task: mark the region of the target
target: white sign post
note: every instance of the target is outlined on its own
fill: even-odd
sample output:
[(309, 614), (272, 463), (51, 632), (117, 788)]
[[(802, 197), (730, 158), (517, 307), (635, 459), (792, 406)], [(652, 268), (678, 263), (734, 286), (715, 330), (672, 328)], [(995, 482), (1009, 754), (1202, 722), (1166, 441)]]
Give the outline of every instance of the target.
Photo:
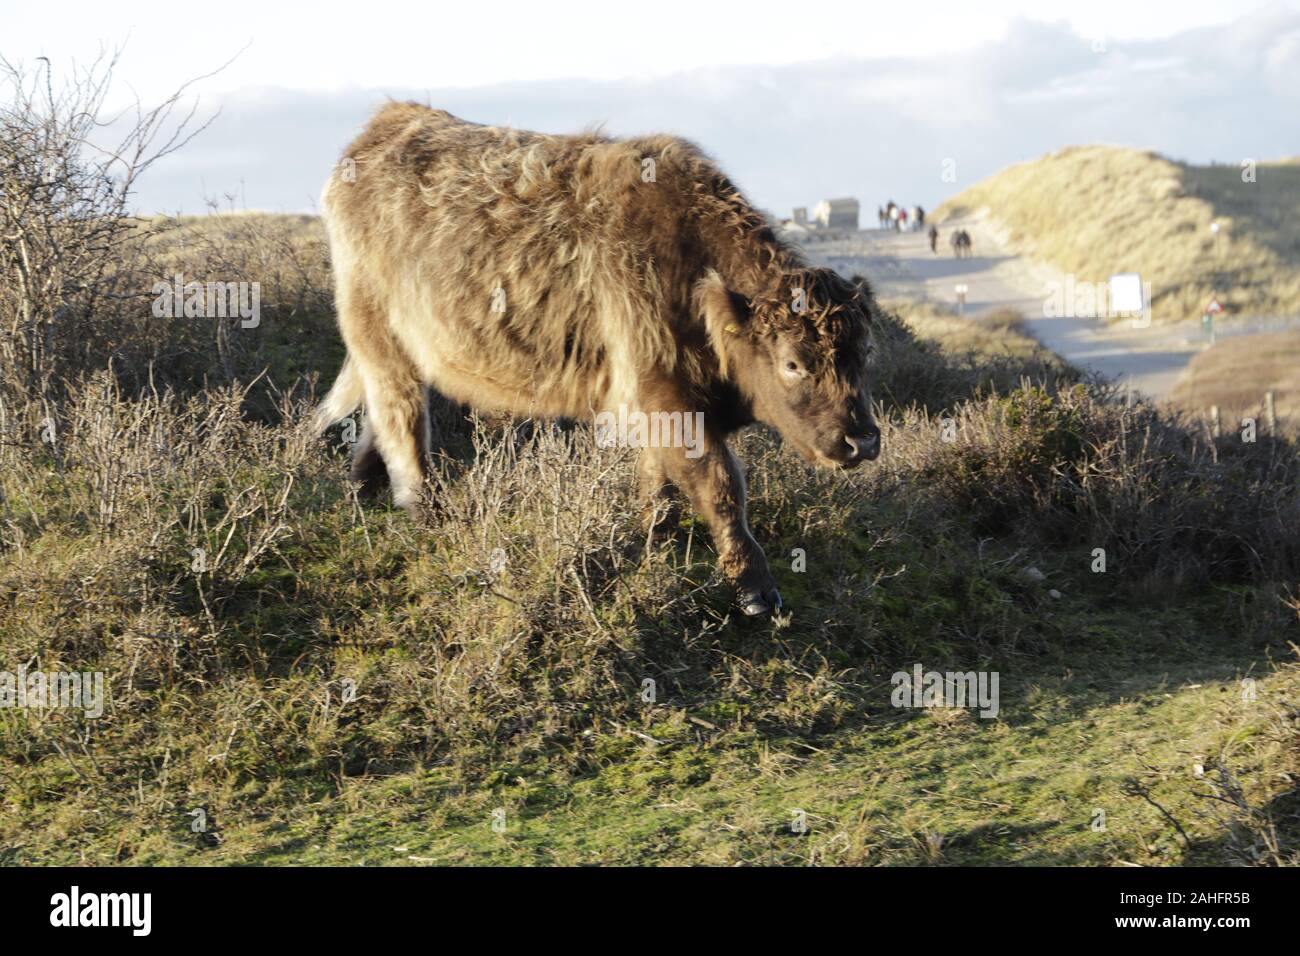
[(1145, 328), (1150, 326), (1150, 315), (1144, 293), (1144, 289), (1140, 274), (1136, 273), (1113, 274), (1109, 280), (1110, 312), (1112, 316), (1131, 316), (1133, 328)]

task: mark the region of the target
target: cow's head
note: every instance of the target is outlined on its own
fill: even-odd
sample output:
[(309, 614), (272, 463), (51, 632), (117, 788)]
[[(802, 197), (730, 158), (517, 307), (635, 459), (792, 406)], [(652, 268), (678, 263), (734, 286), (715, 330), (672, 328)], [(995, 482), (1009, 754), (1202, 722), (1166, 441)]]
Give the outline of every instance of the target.
[(788, 272), (765, 293), (750, 300), (728, 290), (717, 273), (710, 273), (697, 287), (698, 301), (723, 377), (733, 383), (751, 404), (756, 418), (771, 425), (811, 463), (848, 469), (880, 455), (881, 433), (872, 416), (868, 376), (872, 297), (865, 280), (853, 285), (828, 268), (802, 268)]

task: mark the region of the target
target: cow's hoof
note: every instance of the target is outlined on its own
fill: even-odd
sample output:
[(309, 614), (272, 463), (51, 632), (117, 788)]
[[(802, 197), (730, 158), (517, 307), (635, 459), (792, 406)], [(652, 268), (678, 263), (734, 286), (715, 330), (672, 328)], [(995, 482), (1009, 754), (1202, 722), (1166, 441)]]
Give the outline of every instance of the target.
[(743, 612), (746, 616), (754, 617), (768, 614), (783, 607), (783, 602), (777, 589), (773, 588), (765, 592), (753, 591), (747, 592), (741, 596), (740, 605)]
[(405, 511), (413, 523), (420, 527), (426, 528), (431, 527), (439, 513), (439, 504), (438, 499), (423, 495), (398, 507)]

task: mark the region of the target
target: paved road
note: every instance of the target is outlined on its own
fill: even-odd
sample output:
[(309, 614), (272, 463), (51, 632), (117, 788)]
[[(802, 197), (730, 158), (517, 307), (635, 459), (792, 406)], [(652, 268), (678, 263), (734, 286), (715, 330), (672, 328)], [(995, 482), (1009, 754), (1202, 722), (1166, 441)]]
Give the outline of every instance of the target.
[[(1137, 328), (1130, 319), (1111, 324), (1096, 318), (1046, 317), (1044, 304), (1054, 283), (1064, 283), (1064, 276), (1049, 266), (1007, 253), (991, 223), (974, 218), (943, 223), (937, 254), (931, 253), (926, 233), (866, 230), (834, 239), (805, 242), (804, 247), (810, 258), (848, 275), (859, 273), (871, 279), (881, 297), (935, 301), (956, 306), (956, 284), (966, 285), (966, 314), (978, 315), (1005, 308), (1015, 309), (1025, 316), (1025, 328), (1049, 348), (1077, 366), (1095, 370), (1158, 398), (1167, 395), (1193, 356), (1205, 347), (1199, 321)], [(1220, 335), (1228, 335), (1300, 327), (1300, 318), (1274, 320), (1254, 319), (1220, 323)], [(964, 228), (972, 235), (973, 257), (954, 259), (947, 238), (956, 228)]]

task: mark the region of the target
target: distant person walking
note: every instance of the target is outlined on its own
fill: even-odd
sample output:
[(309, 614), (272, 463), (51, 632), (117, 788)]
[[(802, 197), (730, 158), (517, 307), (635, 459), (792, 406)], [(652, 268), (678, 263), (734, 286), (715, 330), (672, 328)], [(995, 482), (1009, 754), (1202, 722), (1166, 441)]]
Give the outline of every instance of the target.
[(953, 249), (954, 256), (958, 258), (970, 258), (972, 251), (972, 245), (970, 237), (964, 228), (952, 233), (950, 243)]
[(928, 234), (930, 247), (933, 254), (937, 254), (937, 244), (939, 237), (939, 232), (936, 226), (931, 225)]
[(958, 258), (969, 258), (971, 254), (971, 240), (969, 235), (965, 229), (959, 229), (952, 233), (950, 240), (954, 256)]
[(899, 218), (901, 210), (891, 202), (889, 209), (890, 224), (892, 229), (896, 231), (898, 230)]
[(908, 215), (906, 210), (900, 208), (898, 211), (898, 227), (900, 231), (907, 231)]

